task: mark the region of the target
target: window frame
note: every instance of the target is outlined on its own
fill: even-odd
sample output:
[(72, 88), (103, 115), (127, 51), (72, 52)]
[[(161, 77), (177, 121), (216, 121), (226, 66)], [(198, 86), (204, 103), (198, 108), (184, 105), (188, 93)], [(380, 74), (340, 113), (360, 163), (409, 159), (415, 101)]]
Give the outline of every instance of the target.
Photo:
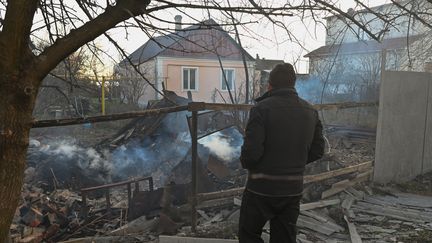
[[(220, 90), (226, 92), (231, 91), (235, 91), (236, 72), (235, 68), (225, 68), (222, 70), (220, 70)], [(232, 85), (231, 89), (228, 89), (228, 86), (227, 89), (223, 89), (224, 81), (224, 71), (229, 71), (230, 69), (233, 73), (232, 78)], [(227, 81), (229, 81), (228, 79)]]
[[(184, 91), (199, 91), (199, 68), (194, 66), (182, 66), (181, 71), (181, 90)], [(195, 89), (190, 89), (190, 70), (189, 73), (188, 88), (185, 88), (184, 85), (184, 70), (187, 69), (192, 70), (192, 69), (196, 70), (195, 73)]]

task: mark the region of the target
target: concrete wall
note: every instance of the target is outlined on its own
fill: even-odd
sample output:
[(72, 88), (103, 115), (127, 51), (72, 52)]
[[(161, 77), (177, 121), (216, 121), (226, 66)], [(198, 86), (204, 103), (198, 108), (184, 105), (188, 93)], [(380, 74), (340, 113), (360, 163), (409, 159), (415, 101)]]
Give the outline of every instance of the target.
[(426, 122), (426, 129), (425, 138), (424, 149), (423, 166), (423, 170), (426, 171), (432, 171), (432, 83), (430, 82), (429, 81), (429, 85), (428, 90), (429, 88), (428, 106)]
[(370, 128), (375, 129), (377, 128), (378, 112), (378, 106), (371, 107), (360, 107), (344, 109), (336, 110), (325, 110), (320, 112), (320, 117), (324, 124), (333, 125), (346, 125), (360, 127)]
[(432, 169), (432, 107), (432, 77), (430, 73), (401, 72), (387, 71), (384, 75), (381, 87), (379, 113), (377, 135), (375, 168), (374, 171), (374, 181), (381, 183), (394, 182), (403, 182), (412, 179), (418, 175), (428, 172)]

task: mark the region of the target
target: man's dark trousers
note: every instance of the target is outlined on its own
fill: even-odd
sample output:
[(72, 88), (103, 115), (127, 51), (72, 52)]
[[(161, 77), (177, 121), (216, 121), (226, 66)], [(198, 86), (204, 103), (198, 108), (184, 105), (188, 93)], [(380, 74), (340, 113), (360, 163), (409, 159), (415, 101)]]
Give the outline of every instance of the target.
[(250, 192), (246, 189), (243, 195), (239, 223), (239, 243), (261, 243), (265, 242), (261, 239), (262, 230), (267, 221), (270, 221), (270, 243), (296, 243), (296, 223), (299, 213), (299, 207), (301, 196), (277, 197), (273, 197), (263, 196)]

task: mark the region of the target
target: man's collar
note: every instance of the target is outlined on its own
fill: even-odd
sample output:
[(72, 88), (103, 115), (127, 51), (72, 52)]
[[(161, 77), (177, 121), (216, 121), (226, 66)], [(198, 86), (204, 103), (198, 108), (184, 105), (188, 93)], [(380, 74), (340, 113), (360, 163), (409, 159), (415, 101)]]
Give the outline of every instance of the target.
[(269, 97), (274, 96), (290, 96), (294, 95), (296, 96), (298, 95), (296, 89), (294, 88), (282, 88), (278, 89), (273, 89), (269, 91), (268, 91), (261, 96), (254, 100), (257, 102), (261, 101)]

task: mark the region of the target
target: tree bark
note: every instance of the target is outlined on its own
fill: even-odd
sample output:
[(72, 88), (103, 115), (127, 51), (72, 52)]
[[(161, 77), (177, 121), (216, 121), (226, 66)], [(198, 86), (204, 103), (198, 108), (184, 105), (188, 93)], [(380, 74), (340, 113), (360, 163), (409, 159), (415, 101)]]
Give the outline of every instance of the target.
[[(32, 112), (36, 95), (35, 88), (32, 88), (33, 80), (27, 77), (16, 76), (2, 72), (0, 79), (0, 242), (6, 242), (10, 225), (19, 201), (23, 180), (23, 173), (25, 169), (27, 148), (28, 147), (29, 133), (32, 123)], [(0, 67), (0, 72), (3, 71)]]
[(145, 13), (150, 0), (118, 0), (115, 6), (109, 6), (99, 16), (80, 27), (71, 31), (66, 36), (57, 39), (55, 43), (44, 50), (42, 54), (36, 57), (29, 48), (30, 32), (33, 23), (33, 19), (39, 0), (9, 0), (7, 6), (2, 29), (0, 33), (0, 169), (0, 242), (6, 242), (10, 226), (18, 203), (23, 182), (29, 136), (29, 132), (33, 122), (32, 114), (38, 90), (44, 77), (62, 60), (86, 43), (94, 39), (120, 22), (137, 15)]
[(37, 0), (14, 0), (8, 2), (3, 28), (0, 35), (0, 154), (0, 242), (6, 242), (9, 231), (9, 227), (12, 221), (19, 201), (26, 162), (26, 154), (28, 145), (29, 133), (32, 123), (32, 113), (38, 88), (38, 83), (35, 78), (34, 73), (30, 73), (34, 63), (34, 56), (29, 47), (30, 33), (32, 25), (34, 14), (37, 8)]

